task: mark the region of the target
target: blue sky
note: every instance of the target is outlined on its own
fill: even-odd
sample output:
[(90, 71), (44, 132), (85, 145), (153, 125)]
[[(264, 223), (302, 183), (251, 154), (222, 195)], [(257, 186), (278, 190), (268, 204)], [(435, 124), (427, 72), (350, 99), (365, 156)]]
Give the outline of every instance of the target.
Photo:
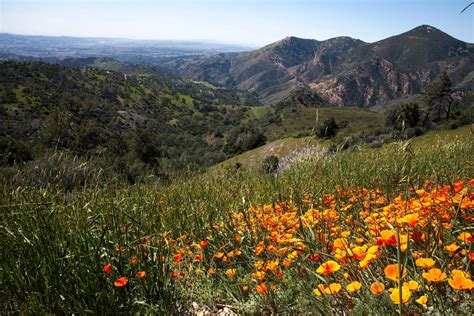
[(472, 43), (474, 30), (474, 5), (460, 16), (459, 11), (471, 2), (467, 0), (359, 0), (245, 0), (241, 1), (233, 0), (0, 0), (0, 32), (41, 35), (97, 36), (145, 39), (201, 40), (256, 46), (264, 45), (290, 35), (321, 40), (337, 36), (345, 35), (371, 42), (393, 35), (401, 33), (421, 24), (428, 24), (436, 27), (455, 37)]

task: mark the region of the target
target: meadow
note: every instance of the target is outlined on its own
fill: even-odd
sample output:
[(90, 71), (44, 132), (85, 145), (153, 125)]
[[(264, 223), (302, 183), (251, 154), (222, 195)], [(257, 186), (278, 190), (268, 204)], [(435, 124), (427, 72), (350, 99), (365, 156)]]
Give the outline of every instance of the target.
[(66, 192), (61, 185), (37, 185), (13, 186), (10, 179), (3, 179), (0, 191), (0, 313), (109, 314), (152, 313), (174, 314), (193, 310), (193, 303), (214, 310), (225, 304), (237, 313), (283, 313), (313, 312), (317, 314), (470, 314), (473, 309), (473, 272), (474, 170), (472, 133), (465, 127), (464, 137), (426, 136), (420, 140), (389, 144), (377, 149), (361, 148), (295, 164), (277, 176), (260, 174), (252, 170), (223, 165), (205, 172), (184, 174), (166, 182), (151, 178), (143, 184), (126, 185), (117, 181), (91, 177), (81, 189)]

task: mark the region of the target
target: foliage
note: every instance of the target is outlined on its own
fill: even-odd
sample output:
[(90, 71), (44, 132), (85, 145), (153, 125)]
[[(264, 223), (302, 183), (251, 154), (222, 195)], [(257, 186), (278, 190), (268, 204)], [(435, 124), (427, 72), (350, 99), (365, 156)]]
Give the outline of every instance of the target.
[(340, 128), (333, 117), (331, 117), (326, 120), (317, 128), (316, 132), (316, 136), (320, 138), (324, 138), (329, 139), (335, 137), (338, 132)]
[[(132, 186), (105, 178), (98, 178), (68, 195), (56, 185), (39, 186), (35, 184), (15, 186), (8, 177), (1, 177), (0, 234), (0, 304), (3, 313), (172, 313), (189, 311), (194, 300), (201, 306), (231, 305), (242, 314), (267, 310), (276, 312), (365, 313), (394, 313), (398, 310), (396, 288), (402, 293), (403, 311), (457, 314), (470, 312), (469, 292), (455, 287), (467, 283), (468, 276), (454, 271), (468, 271), (470, 256), (467, 231), (472, 230), (472, 142), (455, 140), (427, 144), (414, 143), (413, 148), (404, 144), (391, 144), (378, 149), (339, 153), (332, 158), (294, 165), (278, 177), (262, 177), (244, 169), (222, 168), (199, 174), (186, 174), (166, 183), (155, 181)], [(434, 282), (434, 271), (417, 266), (417, 260), (424, 257), (435, 259), (435, 267), (446, 273), (446, 281)], [(393, 273), (383, 271), (392, 264), (402, 264), (408, 271), (402, 282), (392, 281)], [(85, 179), (101, 173), (91, 164), (83, 164), (78, 160), (74, 169), (92, 172)], [(374, 280), (385, 285), (382, 295), (371, 294)], [(371, 253), (376, 257), (362, 270), (358, 265)], [(404, 282), (416, 281), (422, 288)], [(427, 294), (426, 308), (420, 303)], [(34, 178), (33, 169), (25, 177)], [(61, 167), (59, 172), (66, 174), (68, 169)], [(407, 300), (406, 287), (411, 294)]]

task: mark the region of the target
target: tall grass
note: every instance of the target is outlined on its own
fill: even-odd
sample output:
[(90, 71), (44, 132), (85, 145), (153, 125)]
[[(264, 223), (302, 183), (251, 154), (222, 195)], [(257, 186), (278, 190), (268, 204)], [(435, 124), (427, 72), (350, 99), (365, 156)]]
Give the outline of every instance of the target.
[[(405, 190), (409, 186), (422, 183), (427, 179), (447, 183), (460, 179), (468, 179), (474, 175), (472, 157), (473, 141), (454, 141), (444, 144), (437, 144), (427, 148), (422, 145), (393, 144), (379, 149), (340, 153), (332, 158), (318, 160), (317, 164), (305, 163), (295, 165), (278, 176), (264, 176), (240, 169), (227, 168), (215, 169), (206, 173), (183, 175), (164, 185), (158, 181), (132, 186), (117, 183), (89, 185), (67, 194), (57, 186), (32, 185), (16, 187), (5, 178), (0, 189), (0, 305), (4, 312), (51, 313), (101, 313), (108, 314), (142, 312), (171, 313), (188, 309), (193, 301), (211, 305), (218, 303), (240, 303), (244, 310), (260, 310), (269, 304), (256, 297), (246, 299), (239, 297), (221, 281), (211, 280), (205, 276), (197, 276), (193, 281), (194, 289), (184, 287), (172, 276), (171, 269), (173, 257), (169, 247), (155, 242), (164, 231), (175, 237), (186, 235), (193, 240), (206, 240), (216, 225), (225, 226), (229, 219), (229, 211), (244, 211), (253, 205), (289, 203), (302, 208), (308, 199), (316, 200), (324, 193), (335, 192), (338, 186), (380, 188), (388, 195)], [(129, 284), (122, 288), (114, 287), (113, 280), (124, 275), (129, 276)], [(289, 304), (297, 309), (306, 304), (292, 304), (291, 290), (287, 297), (271, 304)], [(101, 271), (107, 263), (113, 263), (113, 271), (109, 274)], [(135, 273), (142, 270), (148, 275), (142, 279), (134, 277)], [(137, 255), (138, 264), (131, 264), (130, 258)], [(117, 246), (123, 246), (123, 250), (117, 250)], [(302, 280), (292, 281), (301, 284)]]

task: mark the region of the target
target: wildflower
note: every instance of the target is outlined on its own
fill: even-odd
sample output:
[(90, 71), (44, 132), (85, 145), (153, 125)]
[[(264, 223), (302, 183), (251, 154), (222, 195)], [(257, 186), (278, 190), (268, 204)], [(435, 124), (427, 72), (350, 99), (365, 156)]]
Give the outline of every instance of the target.
[(117, 246), (116, 246), (115, 250), (118, 251), (122, 252), (125, 251), (125, 246), (119, 245)]
[[(387, 265), (384, 270), (385, 276), (390, 279), (397, 282), (400, 280), (399, 275), (398, 264), (389, 264), (391, 265)], [(403, 268), (402, 274), (402, 278), (404, 278), (407, 274), (406, 268)]]
[(416, 302), (424, 307), (428, 306), (427, 305), (428, 297), (425, 295), (422, 296), (416, 300)]
[(385, 287), (383, 283), (379, 282), (375, 282), (371, 284), (370, 288), (371, 292), (375, 295), (380, 295), (384, 293)]
[(227, 277), (231, 278), (235, 276), (237, 270), (235, 269), (227, 269), (225, 273)]
[(439, 269), (433, 268), (428, 271), (429, 272), (425, 272), (421, 275), (427, 280), (433, 282), (440, 282), (445, 280), (447, 276), (446, 277), (446, 273), (443, 272)]
[(346, 286), (347, 291), (352, 292), (358, 292), (362, 286), (361, 282), (355, 281), (351, 283)]
[(470, 233), (468, 232), (463, 232), (459, 235), (458, 239), (465, 243), (469, 243), (473, 241), (474, 239)]
[(266, 267), (267, 269), (271, 271), (276, 271), (274, 270), (278, 269), (279, 264), (279, 260), (277, 259), (270, 261), (267, 262)]
[(201, 248), (201, 249), (207, 246), (208, 246), (209, 242), (206, 240), (204, 240), (199, 243), (199, 247), (197, 248)]
[(132, 265), (136, 265), (138, 263), (138, 259), (136, 257), (132, 257), (130, 260), (130, 262)]
[(126, 277), (122, 277), (114, 281), (114, 285), (117, 287), (123, 287), (128, 283), (128, 279)]
[(144, 271), (138, 271), (136, 274), (136, 275), (138, 279), (142, 279), (146, 276), (146, 272)]
[(262, 294), (266, 294), (268, 293), (268, 289), (265, 283), (263, 282), (259, 284), (258, 284), (256, 288), (256, 292), (259, 294), (264, 295)]
[(452, 253), (456, 252), (459, 248), (459, 246), (455, 243), (453, 243), (447, 246), (445, 246), (445, 250), (447, 250), (447, 251)]
[(326, 295), (331, 295), (336, 294), (341, 290), (342, 286), (340, 283), (332, 283), (328, 286), (323, 285), (325, 284), (319, 284), (317, 289), (314, 289), (313, 291), (316, 296), (320, 296), (322, 295), (321, 293), (325, 294)]
[(308, 257), (309, 260), (313, 262), (317, 262), (319, 259), (319, 255), (317, 254), (310, 254)]
[(416, 291), (419, 287), (419, 283), (413, 280), (408, 281), (410, 282), (405, 282), (403, 283), (403, 287), (407, 287), (410, 291)]
[(215, 268), (211, 268), (209, 269), (208, 269), (207, 273), (213, 275), (217, 273), (217, 270)]
[(377, 240), (377, 244), (378, 246), (385, 245), (397, 245), (397, 240), (395, 234), (390, 230), (381, 230), (380, 233), (381, 237), (378, 237)]
[(318, 269), (315, 271), (319, 274), (327, 275), (337, 271), (340, 270), (340, 266), (337, 262), (333, 261), (330, 260), (320, 265)]
[(264, 279), (266, 275), (266, 273), (262, 271), (258, 271), (254, 273), (252, 273), (252, 278), (257, 279), (255, 280), (260, 280), (260, 281)]
[(249, 288), (248, 286), (242, 286), (242, 290), (243, 292), (247, 292)]
[(264, 250), (265, 246), (263, 242), (259, 242), (257, 245), (255, 252), (255, 253), (257, 256), (260, 255), (263, 250)]
[(457, 290), (470, 290), (474, 287), (474, 283), (468, 276), (468, 274), (462, 271), (458, 270), (453, 270), (452, 273), (452, 278), (448, 280), (449, 285), (453, 288)]
[(416, 260), (416, 266), (421, 267), (426, 269), (430, 269), (431, 268), (435, 265), (435, 261), (433, 259), (429, 258), (421, 258)]
[(113, 268), (111, 263), (107, 264), (106, 266), (104, 266), (102, 270), (104, 270), (102, 271), (106, 273), (110, 273), (112, 272), (112, 268)]
[[(401, 304), (400, 303), (400, 289), (398, 288), (393, 288), (389, 290), (391, 291), (390, 297), (393, 303), (397, 305)], [(410, 290), (406, 287), (403, 286), (402, 289), (401, 293), (401, 297), (402, 301), (401, 302), (402, 304), (406, 304), (409, 300), (411, 295), (410, 292)]]

